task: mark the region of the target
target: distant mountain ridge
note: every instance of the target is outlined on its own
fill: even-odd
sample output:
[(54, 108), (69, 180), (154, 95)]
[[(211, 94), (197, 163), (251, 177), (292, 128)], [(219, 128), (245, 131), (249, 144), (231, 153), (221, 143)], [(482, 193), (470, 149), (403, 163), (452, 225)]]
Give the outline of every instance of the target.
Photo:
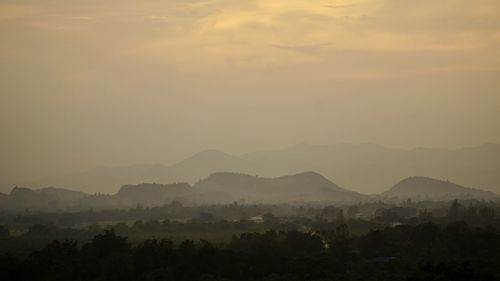
[(217, 172), (199, 181), (192, 186), (188, 183), (175, 183), (169, 184), (147, 183), (135, 185), (123, 185), (117, 193), (111, 195), (101, 194), (91, 194), (59, 188), (51, 187), (33, 190), (29, 188), (19, 187), (13, 188), (10, 194), (0, 194), (0, 210), (12, 210), (16, 211), (27, 210), (78, 210), (92, 208), (102, 208), (106, 209), (127, 208), (139, 205), (148, 206), (159, 206), (177, 201), (188, 205), (211, 204), (224, 204), (236, 202), (247, 203), (339, 203), (353, 203), (377, 200), (405, 200), (412, 197), (417, 200), (446, 201), (454, 199), (477, 199), (498, 200), (499, 196), (491, 192), (462, 186), (451, 182), (425, 177), (410, 177), (400, 181), (390, 189), (378, 195), (364, 195), (341, 187), (316, 172), (305, 172), (280, 177), (268, 178), (232, 172)]
[(195, 190), (187, 183), (162, 184), (146, 183), (147, 184), (133, 185), (126, 185), (121, 187), (118, 193), (113, 196), (119, 201), (119, 203), (128, 205), (133, 204), (158, 205), (164, 204), (181, 197), (195, 193)]
[(314, 172), (303, 172), (303, 173), (273, 178), (266, 178), (236, 173), (214, 173), (207, 178), (200, 181), (193, 186), (198, 190), (203, 190), (223, 192), (230, 194), (236, 199), (243, 199), (260, 202), (296, 202), (301, 201), (346, 202), (359, 201), (364, 200), (366, 196), (340, 187), (319, 174)]
[(14, 187), (8, 195), (2, 197), (0, 207), (7, 209), (38, 209), (38, 210), (63, 208), (67, 206), (67, 204), (77, 202), (87, 196), (85, 193), (66, 189), (50, 187), (36, 190), (23, 187)]
[(400, 198), (398, 199), (410, 198), (436, 200), (446, 200), (458, 198), (463, 199), (468, 199), (472, 198), (479, 199), (498, 199), (497, 195), (491, 192), (462, 186), (449, 181), (445, 181), (421, 176), (415, 176), (404, 179), (382, 194), (381, 195), (387, 198)]
[(389, 148), (373, 144), (351, 144), (313, 145), (303, 144), (285, 149), (270, 151), (261, 151), (242, 155), (243, 158), (258, 164), (257, 166), (261, 169), (257, 174), (264, 176), (271, 176), (275, 174), (288, 174), (306, 170), (313, 170), (334, 181), (341, 186), (347, 186), (356, 191), (369, 194), (380, 193), (396, 182), (404, 178), (416, 175), (423, 175), (434, 178), (448, 179), (455, 182), (459, 182), (467, 186), (475, 186), (492, 191), (500, 192), (500, 145), (488, 143), (481, 146), (457, 149), (419, 148), (406, 150)]
[(195, 189), (186, 183), (161, 184), (151, 183), (147, 183), (136, 185), (125, 185), (116, 193), (111, 195), (95, 194), (91, 194), (59, 188), (52, 187), (39, 189), (33, 189), (21, 187), (17, 187), (13, 188), (10, 194), (0, 197), (0, 210), (37, 210), (42, 211), (64, 209), (76, 209), (76, 210), (96, 207), (99, 208), (120, 208), (136, 206), (138, 204), (146, 206), (157, 206), (167, 204), (195, 193)]
[(160, 206), (175, 201), (179, 201), (188, 204), (209, 204), (232, 203), (236, 201), (251, 203), (287, 203), (310, 202), (357, 202), (369, 199), (369, 197), (340, 187), (316, 172), (305, 172), (297, 174), (272, 178), (266, 178), (238, 173), (226, 172), (217, 172), (199, 181), (193, 186), (187, 183), (176, 183), (168, 184), (146, 183), (135, 185), (123, 185), (117, 193), (111, 195), (97, 194), (90, 194), (53, 187), (38, 189), (21, 188), (17, 187), (13, 188), (9, 195), (4, 195), (0, 200), (0, 209), (15, 210), (22, 210), (26, 208), (37, 210), (96, 208), (121, 208), (135, 206), (139, 204), (145, 206)]
[(353, 144), (313, 145), (301, 144), (287, 149), (255, 152), (236, 156), (215, 150), (202, 151), (176, 164), (169, 166), (159, 164), (109, 168), (103, 167), (65, 176), (49, 178), (29, 185), (37, 187), (50, 186), (63, 186), (87, 192), (115, 193), (119, 187), (128, 184), (139, 184), (145, 182), (187, 182), (192, 184), (199, 180), (219, 171), (242, 173), (267, 177), (276, 177), (287, 174), (295, 174), (305, 171), (316, 171), (341, 186), (346, 186), (358, 192), (368, 194), (381, 193), (400, 179), (416, 175), (423, 175), (434, 178), (448, 179), (454, 182), (459, 182), (467, 186), (476, 186), (491, 191), (500, 192), (500, 144), (485, 144), (481, 146), (451, 150), (447, 149), (421, 148), (408, 150), (388, 148), (372, 144)]

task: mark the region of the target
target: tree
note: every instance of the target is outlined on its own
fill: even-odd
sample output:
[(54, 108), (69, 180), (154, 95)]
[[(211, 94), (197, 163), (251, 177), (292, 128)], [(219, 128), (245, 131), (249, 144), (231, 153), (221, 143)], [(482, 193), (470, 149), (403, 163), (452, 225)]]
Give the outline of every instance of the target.
[(273, 223), (277, 220), (276, 219), (272, 213), (266, 213), (262, 216), (264, 223)]
[(452, 203), (449, 209), (448, 214), (448, 218), (452, 220), (455, 220), (459, 219), (460, 213), (460, 211), (462, 207), (458, 202), (456, 199), (452, 202)]
[(84, 246), (84, 251), (88, 254), (95, 256), (104, 257), (108, 256), (113, 253), (120, 252), (125, 252), (130, 250), (130, 246), (128, 242), (126, 237), (116, 236), (114, 229), (108, 229), (103, 231), (104, 233), (96, 235), (89, 243)]
[(10, 236), (10, 231), (5, 227), (1, 225), (0, 226), (0, 238), (6, 238)]

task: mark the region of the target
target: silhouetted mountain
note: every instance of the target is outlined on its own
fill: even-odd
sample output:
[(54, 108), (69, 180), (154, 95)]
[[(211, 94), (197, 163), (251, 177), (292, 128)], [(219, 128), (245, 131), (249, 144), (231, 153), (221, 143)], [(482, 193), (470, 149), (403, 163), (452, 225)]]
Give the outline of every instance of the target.
[(193, 183), (218, 171), (223, 171), (250, 174), (266, 177), (275, 177), (286, 174), (295, 174), (304, 171), (315, 171), (343, 186), (347, 186), (354, 190), (365, 193), (380, 193), (402, 178), (418, 175), (423, 175), (435, 178), (444, 178), (470, 186), (477, 186), (490, 191), (500, 191), (500, 144), (486, 144), (481, 146), (454, 150), (422, 148), (408, 150), (387, 148), (371, 144), (310, 145), (302, 144), (287, 149), (249, 153), (238, 157), (215, 150), (201, 152), (172, 166), (154, 165), (140, 165), (110, 168), (103, 167), (94, 169), (81, 173), (43, 180), (30, 186), (40, 187), (45, 186), (66, 186), (78, 190), (88, 192), (115, 193), (120, 186), (127, 184), (139, 184), (145, 182), (186, 182)]
[(88, 196), (88, 194), (78, 191), (71, 190), (62, 188), (48, 187), (47, 188), (43, 188), (38, 190), (36, 190), (36, 192), (44, 194), (48, 194), (57, 196), (61, 201), (76, 201), (80, 200), (86, 196)]
[(443, 149), (421, 148), (408, 150), (398, 149), (393, 149), (371, 144), (354, 144), (312, 145), (302, 144), (286, 149), (251, 153), (241, 156), (257, 167), (251, 173), (263, 176), (272, 176), (295, 173), (306, 170), (313, 170), (343, 186), (348, 186), (353, 190), (365, 193), (379, 193), (401, 179), (416, 175), (423, 175), (435, 178), (446, 178), (470, 186), (477, 186), (487, 190), (500, 192), (500, 144), (486, 144), (476, 147), (457, 149)]
[(66, 176), (48, 178), (32, 184), (33, 186), (38, 187), (51, 185), (56, 186), (69, 186), (77, 190), (92, 193), (106, 193), (111, 194), (116, 192), (120, 186), (131, 184), (141, 184), (145, 182), (159, 182), (163, 183), (178, 182), (189, 182), (193, 183), (198, 180), (206, 177), (212, 173), (223, 170), (224, 171), (234, 172), (245, 171), (251, 169), (251, 165), (247, 161), (216, 150), (203, 151), (172, 166), (166, 166), (157, 164), (147, 165), (149, 164), (120, 167), (99, 167), (79, 173), (64, 175)]
[(319, 174), (312, 172), (308, 172), (298, 174), (273, 178), (265, 178), (235, 173), (214, 173), (207, 178), (196, 183), (194, 187), (200, 191), (212, 191), (223, 192), (231, 195), (236, 200), (267, 202), (287, 202), (310, 201), (353, 201), (365, 199), (363, 195), (341, 188)]
[(206, 150), (196, 154), (191, 157), (184, 160), (171, 167), (180, 170), (205, 170), (208, 165), (210, 165), (216, 169), (231, 167), (240, 168), (247, 168), (248, 162), (238, 157), (227, 154), (218, 150)]
[(140, 184), (146, 182), (173, 182), (170, 177), (169, 167), (157, 164), (149, 165), (136, 165), (120, 167), (98, 167), (78, 173), (69, 174), (59, 177), (50, 177), (30, 185), (37, 187), (50, 186), (65, 186), (77, 190), (89, 193), (116, 193), (121, 186), (128, 184)]
[[(81, 192), (58, 188), (51, 187), (34, 190), (29, 188), (17, 187), (13, 188), (9, 195), (0, 196), (0, 209), (19, 211), (24, 209), (37, 210), (78, 209), (93, 207), (100, 208), (120, 208), (136, 206), (138, 204), (146, 206), (156, 206), (170, 203), (175, 200), (188, 198), (192, 195), (194, 196), (195, 191), (188, 183), (160, 184), (125, 185), (121, 188), (118, 193), (111, 195), (95, 194), (91, 195)], [(196, 203), (193, 199), (191, 203)]]
[(188, 183), (161, 184), (147, 183), (146, 184), (134, 185), (126, 185), (121, 188), (118, 193), (114, 196), (119, 203), (124, 204), (129, 204), (160, 205), (165, 204), (184, 196), (187, 196), (194, 193), (195, 191)]
[(253, 169), (251, 163), (238, 157), (227, 154), (217, 150), (207, 150), (202, 152), (201, 152), (170, 167), (170, 172), (172, 177), (183, 178), (190, 182), (194, 182), (206, 177), (218, 171), (233, 172), (240, 172)]
[[(0, 178), (0, 193), (4, 194), (5, 195), (10, 192), (13, 186), (20, 185), (25, 182), (21, 181), (9, 180), (8, 179)], [(1, 199), (1, 194), (0, 197)]]
[(206, 204), (223, 204), (235, 202), (252, 203), (282, 203), (327, 202), (340, 203), (379, 200), (398, 200), (410, 198), (425, 200), (476, 199), (499, 199), (497, 195), (491, 192), (466, 187), (450, 182), (424, 177), (410, 177), (401, 181), (389, 190), (375, 197), (361, 194), (342, 188), (316, 172), (306, 172), (273, 178), (267, 178), (239, 173), (225, 172), (216, 172), (192, 186), (187, 183), (162, 184), (150, 183), (122, 186), (118, 192), (112, 195), (100, 194), (91, 195), (76, 191), (51, 187), (36, 190), (20, 187), (13, 188), (9, 195), (0, 194), (0, 210), (44, 210), (73, 209), (78, 210), (92, 208), (105, 209), (134, 207), (138, 204), (145, 206), (159, 206), (176, 201), (189, 205)]
[(434, 200), (447, 200), (460, 198), (492, 199), (498, 197), (494, 193), (477, 189), (465, 187), (451, 182), (425, 177), (409, 177), (399, 182), (389, 190), (382, 194), (383, 197), (392, 198), (403, 198), (401, 199), (412, 198)]
[(9, 210), (38, 209), (36, 210), (56, 209), (61, 207), (62, 201), (57, 194), (49, 192), (45, 192), (38, 190), (33, 190), (28, 188), (20, 187), (14, 187), (7, 198), (2, 206), (2, 208)]

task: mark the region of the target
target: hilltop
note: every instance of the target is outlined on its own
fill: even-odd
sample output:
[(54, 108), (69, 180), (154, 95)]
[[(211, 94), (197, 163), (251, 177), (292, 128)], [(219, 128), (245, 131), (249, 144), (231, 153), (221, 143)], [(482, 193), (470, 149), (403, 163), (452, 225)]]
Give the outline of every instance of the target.
[(215, 191), (229, 193), (234, 199), (261, 202), (302, 202), (306, 201), (327, 202), (338, 202), (342, 201), (346, 202), (360, 200), (364, 199), (364, 195), (342, 188), (319, 174), (314, 172), (305, 172), (297, 174), (272, 178), (267, 178), (237, 173), (215, 173), (205, 179), (198, 182), (194, 186), (197, 190), (204, 191)]
[(382, 196), (389, 198), (415, 198), (422, 199), (441, 200), (461, 198), (466, 199), (470, 198), (481, 199), (490, 199), (498, 197), (494, 193), (474, 188), (465, 187), (455, 183), (427, 177), (416, 176), (414, 177), (409, 177), (400, 181), (389, 190), (383, 193)]

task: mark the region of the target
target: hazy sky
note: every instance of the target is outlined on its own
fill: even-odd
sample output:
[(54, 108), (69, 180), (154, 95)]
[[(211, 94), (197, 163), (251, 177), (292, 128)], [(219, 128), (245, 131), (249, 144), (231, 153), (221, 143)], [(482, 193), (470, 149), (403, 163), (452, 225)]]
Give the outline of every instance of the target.
[(299, 143), (371, 142), (394, 147), (434, 146), (457, 147), (500, 141), (500, 0), (380, 0), (340, 1), (290, 0), (164, 0), (160, 1), (102, 0), (0, 1), (0, 180), (39, 177), (75, 171), (99, 165), (124, 165), (138, 163), (171, 163), (200, 150), (214, 148), (237, 154), (262, 149), (279, 148)]

